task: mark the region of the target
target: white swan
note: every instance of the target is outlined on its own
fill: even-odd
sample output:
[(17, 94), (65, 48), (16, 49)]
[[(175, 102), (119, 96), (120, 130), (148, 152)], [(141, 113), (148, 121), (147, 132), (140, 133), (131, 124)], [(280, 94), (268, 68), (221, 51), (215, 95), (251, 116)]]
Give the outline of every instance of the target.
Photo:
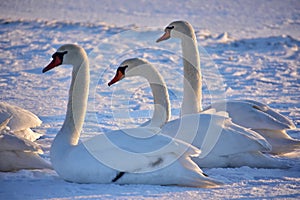
[(41, 137), (42, 135), (31, 130), (31, 128), (33, 128), (41, 125), (42, 121), (35, 115), (29, 111), (19, 107), (9, 104), (5, 102), (0, 102), (0, 121), (4, 121), (8, 118), (11, 117), (7, 125), (14, 134), (20, 137), (23, 137), (31, 141), (34, 141)]
[(145, 60), (138, 58), (127, 59), (127, 60), (123, 61), (119, 68), (117, 69), (115, 77), (108, 83), (109, 86), (126, 77), (141, 76), (145, 78), (148, 82), (150, 86), (153, 95), (154, 101), (154, 110), (152, 118), (141, 126), (155, 127), (159, 127), (163, 126), (167, 122), (168, 122), (170, 118), (171, 112), (168, 90), (166, 85), (162, 77), (155, 67)]
[[(273, 158), (263, 154), (259, 151), (266, 151), (270, 150), (269, 144), (259, 135), (251, 130), (247, 130), (232, 123), (228, 117), (211, 114), (202, 114), (185, 115), (180, 119), (173, 120), (162, 127), (162, 133), (167, 134), (178, 139), (191, 143), (201, 149), (202, 153), (199, 157), (193, 158), (200, 167), (233, 167), (248, 166), (252, 167), (285, 168), (289, 166), (284, 163), (281, 163)], [(158, 71), (151, 64), (144, 60), (137, 58), (125, 60), (117, 70), (115, 77), (108, 83), (110, 85), (126, 77), (139, 76), (146, 78), (149, 82), (150, 86), (154, 83), (159, 83), (160, 87), (156, 88), (151, 87), (153, 92), (154, 98), (160, 107), (158, 111), (154, 109), (154, 113), (158, 113), (169, 109), (170, 103), (166, 94), (166, 85)], [(161, 124), (165, 123), (165, 118), (161, 117), (153, 120)], [(162, 116), (165, 116), (165, 112), (162, 112)], [(166, 107), (161, 110), (161, 106)]]
[(40, 169), (47, 168), (51, 169), (52, 168), (50, 164), (38, 155), (43, 153), (42, 149), (36, 144), (24, 138), (16, 136), (11, 132), (7, 126), (12, 117), (8, 117), (5, 121), (1, 122), (0, 127), (0, 171), (8, 172), (9, 171), (14, 171), (24, 169)]
[[(267, 139), (267, 140), (272, 146), (272, 151), (269, 153), (277, 154), (281, 154), (289, 152), (300, 147), (300, 141), (292, 138), (286, 133), (285, 129), (294, 129), (295, 125), (289, 119), (262, 103), (252, 100), (227, 100), (214, 103), (210, 107), (203, 109), (206, 110), (212, 108), (216, 109), (218, 111), (224, 111), (228, 112), (230, 117), (234, 123), (251, 129), (257, 132)], [(157, 42), (169, 39), (171, 37), (181, 39), (184, 68), (184, 96), (182, 106), (182, 114), (187, 114), (200, 112), (202, 110), (201, 101), (202, 96), (200, 64), (200, 59), (198, 51), (197, 42), (193, 28), (190, 23), (183, 21), (176, 21), (171, 23), (166, 27), (164, 35), (157, 40)]]
[[(100, 134), (84, 142), (78, 142), (84, 119), (87, 105), (87, 99), (89, 88), (89, 65), (87, 55), (83, 48), (72, 44), (68, 44), (60, 47), (53, 56), (53, 61), (46, 67), (42, 70), (45, 72), (61, 64), (68, 64), (73, 65), (72, 79), (70, 89), (66, 117), (62, 127), (53, 141), (50, 152), (51, 160), (53, 167), (62, 178), (69, 181), (81, 183), (103, 183), (138, 184), (179, 185), (197, 187), (213, 187), (219, 185), (220, 183), (204, 175), (201, 170), (189, 157), (199, 155), (200, 150), (185, 143), (160, 134), (153, 135), (152, 129), (145, 128), (141, 128), (113, 131), (107, 134)], [(141, 134), (149, 137), (143, 138), (131, 137), (127, 132)]]

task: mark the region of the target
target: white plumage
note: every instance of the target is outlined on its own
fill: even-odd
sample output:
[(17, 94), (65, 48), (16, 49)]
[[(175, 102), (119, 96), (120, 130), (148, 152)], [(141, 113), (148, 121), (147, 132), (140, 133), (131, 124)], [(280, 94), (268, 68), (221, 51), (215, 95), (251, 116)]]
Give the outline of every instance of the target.
[[(45, 72), (61, 64), (69, 64), (73, 65), (72, 80), (69, 93), (69, 98), (66, 117), (63, 126), (56, 136), (51, 147), (50, 154), (53, 167), (60, 176), (66, 180), (81, 183), (109, 183), (114, 182), (122, 184), (148, 184), (171, 185), (179, 185), (197, 187), (213, 187), (219, 185), (220, 183), (208, 177), (204, 176), (201, 170), (190, 158), (198, 154), (199, 150), (185, 143), (160, 134), (152, 134), (153, 129), (143, 128), (133, 129), (133, 131), (140, 130), (144, 132), (148, 132), (153, 137), (141, 138), (136, 138), (129, 135), (120, 130), (105, 134), (100, 134), (84, 142), (78, 142), (83, 123), (86, 110), (87, 99), (89, 88), (89, 68), (88, 59), (85, 51), (80, 46), (70, 44), (61, 46), (53, 56), (53, 61), (42, 71)], [(188, 151), (182, 151), (183, 148)]]
[(0, 171), (14, 171), (22, 169), (35, 169), (52, 168), (50, 164), (42, 158), (38, 155), (43, 153), (42, 149), (38, 145), (31, 141), (21, 137), (17, 136), (12, 132), (10, 130), (7, 126), (11, 118), (7, 118), (4, 122), (1, 123), (0, 128)]
[(0, 121), (4, 121), (8, 118), (11, 117), (7, 125), (14, 134), (20, 137), (26, 138), (27, 139), (31, 141), (35, 141), (43, 135), (30, 130), (33, 128), (41, 125), (42, 121), (35, 115), (33, 113), (29, 111), (14, 105), (9, 104), (5, 102), (0, 102)]
[[(244, 127), (252, 129), (262, 135), (271, 145), (273, 149), (268, 153), (278, 154), (282, 154), (290, 152), (300, 147), (300, 141), (292, 138), (286, 133), (286, 129), (294, 129), (295, 127), (292, 121), (264, 104), (253, 100), (225, 100), (214, 103), (204, 110), (213, 108), (217, 111), (224, 111), (228, 113), (233, 122)], [(158, 42), (169, 39), (171, 37), (178, 38), (181, 40), (184, 69), (184, 94), (181, 115), (202, 112), (202, 107), (201, 103), (202, 97), (202, 81), (200, 69), (200, 59), (198, 49), (196, 36), (193, 28), (191, 24), (185, 21), (176, 21), (169, 24), (165, 30), (165, 34), (156, 41)]]

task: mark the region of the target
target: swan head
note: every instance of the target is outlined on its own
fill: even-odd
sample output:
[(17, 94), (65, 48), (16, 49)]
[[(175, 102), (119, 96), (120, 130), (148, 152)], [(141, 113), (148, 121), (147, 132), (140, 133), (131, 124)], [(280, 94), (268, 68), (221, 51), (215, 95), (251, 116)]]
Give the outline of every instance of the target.
[(108, 83), (108, 86), (110, 86), (115, 83), (121, 80), (126, 77), (139, 76), (143, 76), (143, 74), (147, 73), (147, 68), (149, 68), (151, 64), (147, 61), (143, 59), (139, 58), (132, 58), (124, 61), (120, 64), (113, 79)]
[(194, 30), (192, 26), (189, 22), (185, 21), (175, 21), (171, 23), (165, 28), (165, 33), (155, 42), (160, 42), (166, 40), (170, 38), (176, 38), (183, 39), (187, 37), (194, 39), (195, 37)]
[(65, 44), (58, 48), (56, 52), (52, 55), (52, 59), (53, 59), (43, 70), (42, 72), (44, 73), (56, 67), (64, 64), (69, 65), (73, 65), (74, 67), (79, 66), (83, 63), (84, 60), (87, 56), (84, 49), (81, 47), (75, 44)]

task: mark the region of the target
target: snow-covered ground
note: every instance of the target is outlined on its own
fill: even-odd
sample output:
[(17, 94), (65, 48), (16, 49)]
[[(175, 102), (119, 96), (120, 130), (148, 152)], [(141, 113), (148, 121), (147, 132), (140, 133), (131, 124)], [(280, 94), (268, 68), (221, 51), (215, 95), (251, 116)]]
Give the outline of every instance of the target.
[[(249, 1), (173, 1), (169, 0), (161, 1), (119, 1), (115, 0), (61, 1), (13, 0), (0, 3), (0, 76), (1, 100), (20, 106), (37, 114), (43, 120), (43, 125), (35, 130), (46, 134), (38, 143), (45, 149), (45, 159), (49, 159), (49, 148), (64, 119), (71, 72), (68, 65), (42, 75), (41, 70), (49, 61), (56, 48), (65, 43), (77, 43), (86, 49), (90, 57), (92, 85), (89, 100), (89, 106), (82, 137), (84, 139), (103, 131), (138, 125), (151, 116), (152, 108), (152, 98), (149, 87), (144, 80), (131, 79), (110, 87), (106, 84), (113, 77), (118, 64), (126, 58), (139, 56), (147, 59), (156, 65), (167, 82), (172, 103), (172, 118), (178, 117), (182, 93), (182, 67), (180, 57), (180, 49), (176, 40), (172, 40), (158, 44), (154, 41), (162, 34), (165, 26), (172, 21), (181, 19), (190, 21), (194, 26), (198, 38), (204, 82), (203, 95), (203, 104), (207, 105), (225, 96), (216, 95), (222, 93), (229, 99), (250, 98), (266, 103), (294, 121), (299, 130), (289, 132), (292, 137), (300, 139), (300, 78), (300, 1), (261, 1), (257, 0)], [(283, 162), (290, 162), (294, 167), (288, 170), (253, 169), (247, 167), (223, 169), (204, 169), (205, 173), (224, 182), (224, 186), (214, 189), (203, 189), (142, 185), (108, 185), (68, 183), (59, 178), (55, 172), (50, 170), (27, 170), (11, 173), (0, 173), (0, 199), (54, 199), (58, 198), (71, 199), (77, 198), (90, 199), (149, 199), (153, 198), (170, 199), (215, 199), (300, 198), (300, 153), (295, 151), (292, 158), (284, 158)], [(216, 85), (216, 80), (220, 80), (221, 85)]]

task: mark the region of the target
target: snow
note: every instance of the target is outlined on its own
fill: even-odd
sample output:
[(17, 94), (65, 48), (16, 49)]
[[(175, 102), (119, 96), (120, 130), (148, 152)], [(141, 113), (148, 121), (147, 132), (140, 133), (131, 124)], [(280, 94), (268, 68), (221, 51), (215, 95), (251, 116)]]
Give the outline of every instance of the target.
[[(44, 124), (35, 130), (46, 135), (38, 142), (45, 151), (44, 159), (49, 159), (49, 148), (64, 119), (71, 73), (70, 67), (64, 66), (45, 74), (40, 73), (42, 69), (50, 60), (51, 56), (60, 45), (67, 43), (77, 43), (86, 49), (90, 59), (92, 80), (88, 111), (81, 139), (93, 136), (98, 132), (139, 125), (152, 115), (152, 98), (149, 87), (144, 80), (129, 79), (108, 88), (107, 83), (113, 77), (118, 64), (126, 58), (139, 56), (147, 59), (153, 63), (164, 76), (169, 88), (173, 118), (178, 117), (182, 94), (182, 68), (178, 41), (172, 40), (156, 44), (155, 41), (163, 32), (164, 27), (172, 21), (180, 19), (187, 20), (193, 24), (200, 44), (202, 73), (204, 78), (203, 91), (204, 95), (203, 104), (208, 105), (212, 102), (222, 98), (234, 99), (245, 98), (253, 99), (266, 103), (294, 121), (298, 129), (288, 132), (292, 137), (300, 139), (299, 131), (300, 125), (300, 69), (300, 11), (300, 2), (296, 0), (248, 1), (173, 1), (169, 0), (161, 1), (122, 1), (114, 0), (62, 1), (13, 0), (0, 2), (0, 74), (1, 100), (28, 109), (40, 117)], [(300, 152), (292, 152), (289, 158), (283, 158), (283, 162), (290, 162), (294, 167), (287, 170), (271, 169), (253, 169), (248, 167), (221, 169), (203, 169), (209, 176), (223, 181), (226, 185), (215, 189), (204, 189), (143, 185), (122, 185), (110, 184), (106, 185), (69, 183), (64, 181), (52, 170), (26, 170), (10, 173), (0, 173), (0, 199), (72, 199), (76, 198), (93, 199), (221, 199), (293, 198), (300, 198)]]

